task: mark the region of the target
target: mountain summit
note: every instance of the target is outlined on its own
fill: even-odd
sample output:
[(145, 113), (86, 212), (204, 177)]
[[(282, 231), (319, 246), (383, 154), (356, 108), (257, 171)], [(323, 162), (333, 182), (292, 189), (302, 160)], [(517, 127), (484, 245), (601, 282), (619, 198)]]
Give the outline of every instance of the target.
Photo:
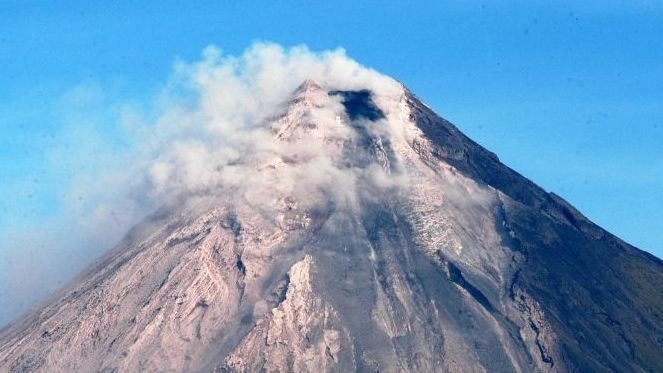
[[(382, 89), (358, 86), (348, 89), (308, 80), (237, 142), (258, 138), (244, 155), (216, 167), (219, 183), (196, 193), (180, 195), (130, 232), (121, 243), (42, 307), (18, 320), (0, 332), (0, 371), (105, 371), (387, 371), (515, 372), (552, 371), (663, 371), (663, 262), (602, 230), (558, 196), (547, 192), (501, 163), (496, 155), (478, 145), (395, 82)], [(229, 175), (242, 175), (239, 182), (227, 182)]]

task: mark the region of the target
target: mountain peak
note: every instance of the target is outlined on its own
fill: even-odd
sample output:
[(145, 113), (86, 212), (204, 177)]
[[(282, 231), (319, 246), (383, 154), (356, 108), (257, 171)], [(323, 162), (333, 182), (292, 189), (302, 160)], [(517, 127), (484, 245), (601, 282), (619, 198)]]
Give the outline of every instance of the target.
[(147, 228), (131, 236), (50, 302), (0, 333), (0, 371), (352, 371), (663, 371), (663, 328), (660, 290), (663, 286), (663, 264), (598, 227), (558, 197), (548, 193), (508, 167), (409, 93), (373, 90), (357, 82), (358, 89), (328, 92), (312, 79), (304, 81), (268, 123), (275, 136), (260, 136), (259, 167), (233, 164), (226, 168), (239, 183), (236, 194), (223, 189), (178, 205), (147, 220)]
[(319, 93), (324, 91), (321, 85), (316, 82), (315, 80), (311, 79), (307, 79), (296, 88), (293, 95), (295, 97), (301, 97), (308, 96)]

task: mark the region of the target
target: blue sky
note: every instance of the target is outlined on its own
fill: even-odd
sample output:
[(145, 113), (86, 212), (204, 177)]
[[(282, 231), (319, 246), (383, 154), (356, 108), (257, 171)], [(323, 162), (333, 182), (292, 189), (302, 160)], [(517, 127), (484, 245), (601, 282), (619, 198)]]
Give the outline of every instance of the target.
[[(287, 46), (305, 43), (314, 51), (344, 47), (352, 58), (404, 82), (422, 99), (478, 142), (498, 154), (507, 165), (570, 201), (596, 223), (637, 246), (663, 258), (663, 63), (663, 4), (659, 1), (422, 1), (416, 2), (336, 1), (319, 4), (302, 1), (216, 1), (100, 2), (6, 1), (0, 2), (0, 217), (0, 235), (38, 228), (55, 229), (68, 201), (62, 197), (77, 176), (95, 168), (95, 146), (119, 153), (126, 145), (116, 124), (115, 102), (142, 104), (152, 99), (170, 76), (175, 59), (196, 60), (205, 46), (215, 44), (228, 53), (239, 54), (254, 41), (267, 40)], [(95, 137), (86, 147), (71, 139), (85, 138), (85, 133), (70, 134), (67, 121), (89, 121)], [(7, 246), (1, 250), (26, 250)], [(90, 162), (70, 161), (88, 157)], [(53, 154), (75, 154), (63, 158)]]

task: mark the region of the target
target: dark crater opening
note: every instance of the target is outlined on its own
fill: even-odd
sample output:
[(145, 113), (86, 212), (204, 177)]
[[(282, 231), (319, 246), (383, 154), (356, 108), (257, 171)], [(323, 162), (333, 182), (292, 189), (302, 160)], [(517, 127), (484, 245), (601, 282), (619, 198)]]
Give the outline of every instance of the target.
[(370, 90), (346, 91), (335, 90), (328, 93), (332, 96), (340, 95), (347, 114), (352, 121), (360, 118), (364, 118), (373, 121), (380, 119), (385, 118), (384, 114), (377, 105), (373, 102), (373, 95)]

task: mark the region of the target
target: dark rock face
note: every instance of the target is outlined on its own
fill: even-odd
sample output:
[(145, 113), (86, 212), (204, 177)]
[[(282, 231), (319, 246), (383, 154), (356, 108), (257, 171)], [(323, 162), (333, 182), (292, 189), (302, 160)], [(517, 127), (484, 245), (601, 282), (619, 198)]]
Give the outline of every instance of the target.
[(510, 247), (523, 253), (526, 259), (512, 280), (512, 300), (519, 302), (516, 289), (523, 289), (540, 303), (557, 335), (561, 356), (565, 365), (574, 371), (663, 371), (663, 261), (631, 246), (592, 223), (566, 202), (552, 193), (548, 194), (528, 180), (499, 162), (498, 158), (466, 137), (447, 121), (439, 117), (410, 95), (414, 121), (436, 146), (435, 156), (449, 163), (468, 176), (492, 186), (512, 198), (511, 202), (502, 205), (506, 230), (513, 232)]
[[(298, 186), (257, 207), (247, 198), (230, 198), (228, 193), (190, 198), (166, 208), (128, 235), (125, 241), (40, 310), (15, 323), (0, 334), (0, 371), (440, 371), (444, 372), (487, 371), (663, 371), (663, 263), (600, 229), (559, 197), (548, 193), (501, 163), (495, 155), (479, 146), (401, 87), (385, 92), (362, 90), (329, 91), (309, 80), (287, 102), (279, 118), (269, 125), (277, 148), (314, 143), (334, 176), (329, 184), (315, 184), (309, 189)], [(254, 169), (271, 181), (308, 166), (303, 156), (283, 151)]]

